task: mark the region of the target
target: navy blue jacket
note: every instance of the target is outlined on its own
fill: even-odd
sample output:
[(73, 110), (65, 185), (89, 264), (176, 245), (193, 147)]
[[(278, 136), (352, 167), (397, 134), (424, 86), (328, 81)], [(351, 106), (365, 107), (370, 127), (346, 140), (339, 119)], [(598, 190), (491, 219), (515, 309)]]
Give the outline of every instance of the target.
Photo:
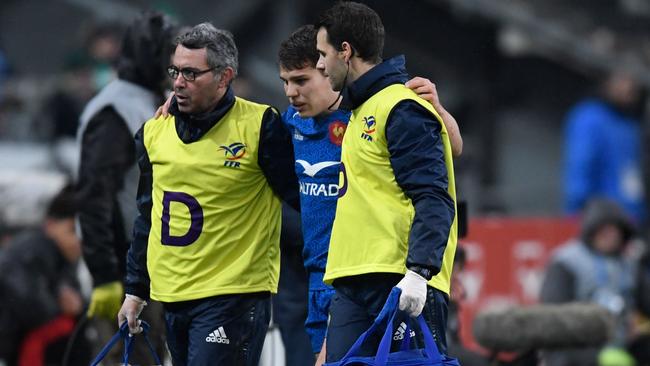
[[(448, 182), (441, 135), (441, 125), (429, 111), (415, 101), (406, 100), (397, 104), (389, 115), (386, 127), (386, 134), (391, 163), (397, 183), (411, 200), (415, 209), (415, 214), (410, 234), (408, 254), (406, 262), (407, 268), (417, 266), (430, 269), (435, 276), (440, 270), (455, 211), (454, 202), (447, 192)], [(405, 69), (405, 56), (398, 56), (378, 64), (345, 88), (340, 109), (354, 110), (379, 91), (393, 84), (404, 84), (409, 78)]]
[[(299, 211), (298, 181), (293, 166), (293, 152), (290, 134), (285, 127), (279, 114), (275, 108), (269, 107), (263, 117), (259, 144), (258, 163), (271, 187), (276, 194), (295, 209)], [(139, 213), (134, 225), (133, 240), (127, 255), (127, 273), (125, 283), (125, 292), (145, 299), (149, 298), (149, 279), (146, 267), (146, 256), (148, 239), (151, 226), (152, 190), (152, 167), (144, 143), (144, 125), (135, 135), (137, 161), (141, 172), (137, 198), (137, 204)], [(230, 87), (224, 96), (212, 111), (198, 115), (189, 115), (179, 111), (175, 100), (172, 101), (169, 111), (175, 117), (176, 129), (179, 138), (185, 143), (191, 143), (198, 140), (215, 125), (230, 109), (234, 105), (235, 99), (233, 91)]]

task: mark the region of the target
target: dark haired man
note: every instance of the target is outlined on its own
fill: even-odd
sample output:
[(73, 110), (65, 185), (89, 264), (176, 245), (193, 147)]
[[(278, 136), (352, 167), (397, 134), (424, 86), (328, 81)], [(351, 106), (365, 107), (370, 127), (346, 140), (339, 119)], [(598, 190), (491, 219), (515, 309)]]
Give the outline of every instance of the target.
[[(446, 129), (436, 111), (402, 84), (406, 81), (403, 56), (382, 61), (384, 30), (380, 17), (367, 6), (352, 2), (340, 2), (325, 12), (318, 23), (317, 48), (320, 55), (317, 67), (327, 74), (334, 90), (342, 91), (343, 99), (339, 108), (353, 111), (343, 142), (341, 158), (342, 184), (340, 188), (324, 280), (334, 287), (328, 332), (327, 361), (335, 361), (340, 359), (363, 331), (367, 329), (379, 312), (393, 286), (401, 287), (400, 308), (413, 317), (424, 313), (440, 351), (446, 353), (445, 330), (450, 278), (456, 244), (455, 192), (451, 146)], [(370, 354), (377, 344), (367, 342), (364, 352)]]
[(170, 107), (171, 116), (148, 120), (136, 135), (136, 151), (141, 172), (138, 199), (139, 214), (134, 225), (134, 238), (127, 256), (126, 298), (118, 315), (118, 322), (127, 321), (131, 332), (139, 332), (138, 317), (149, 297), (163, 303), (167, 328), (167, 339), (174, 365), (257, 365), (270, 319), (270, 293), (277, 292), (279, 265), (279, 243), (281, 216), (280, 197), (297, 208), (297, 180), (292, 168), (293, 153), (289, 135), (274, 108), (235, 97), (230, 85), (238, 70), (238, 52), (231, 33), (203, 22), (178, 38), (172, 64), (167, 70), (174, 83), (175, 98)]
[[(280, 68), (280, 77), (284, 83), (285, 93), (291, 105), (283, 115), (283, 119), (292, 133), (297, 173), (300, 185), (302, 222), (304, 241), (304, 264), (309, 276), (309, 310), (305, 326), (310, 336), (314, 353), (319, 354), (326, 334), (330, 300), (334, 290), (323, 282), (323, 279), (332, 225), (336, 208), (336, 200), (338, 196), (338, 180), (342, 141), (350, 115), (349, 111), (339, 110), (340, 95), (334, 91), (323, 72), (315, 67), (319, 57), (315, 46), (317, 29), (309, 25), (301, 27), (290, 35), (281, 45), (278, 55)], [(435, 86), (426, 79), (414, 78), (408, 85), (436, 107), (445, 116), (444, 120), (450, 130), (454, 132), (452, 143), (459, 155), (463, 145), (455, 119), (443, 109), (438, 100)]]

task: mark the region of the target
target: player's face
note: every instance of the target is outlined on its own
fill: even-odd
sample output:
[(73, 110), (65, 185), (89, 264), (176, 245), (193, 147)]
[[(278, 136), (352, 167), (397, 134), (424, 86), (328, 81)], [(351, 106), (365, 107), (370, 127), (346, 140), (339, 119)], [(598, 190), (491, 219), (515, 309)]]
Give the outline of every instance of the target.
[(328, 112), (328, 107), (337, 99), (338, 94), (333, 91), (327, 77), (323, 73), (322, 71), (310, 66), (293, 70), (287, 70), (281, 67), (280, 70), (280, 77), (284, 84), (285, 95), (288, 97), (290, 103), (299, 113), (302, 118), (314, 117)]
[(323, 71), (327, 76), (334, 91), (341, 91), (345, 85), (348, 66), (342, 57), (342, 53), (338, 51), (329, 43), (326, 28), (321, 27), (317, 34), (317, 49), (320, 55), (317, 65), (318, 69)]
[[(193, 81), (186, 80), (180, 72), (173, 82), (173, 88), (175, 93), (175, 97), (180, 111), (186, 113), (193, 114), (205, 112), (215, 106), (221, 96), (219, 89), (219, 78), (215, 78), (215, 70), (203, 73), (197, 73)], [(181, 70), (188, 69), (197, 72), (210, 69), (207, 63), (207, 52), (205, 48), (199, 49), (188, 49), (179, 44), (174, 53), (172, 65)]]

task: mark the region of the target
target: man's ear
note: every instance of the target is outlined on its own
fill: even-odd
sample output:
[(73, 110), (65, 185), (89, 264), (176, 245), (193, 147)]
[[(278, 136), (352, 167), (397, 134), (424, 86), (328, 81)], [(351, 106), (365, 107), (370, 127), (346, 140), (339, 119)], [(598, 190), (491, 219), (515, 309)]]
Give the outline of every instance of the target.
[(342, 50), (344, 57), (344, 61), (347, 62), (354, 56), (354, 49), (349, 42), (344, 41), (341, 45)]
[(222, 88), (226, 87), (230, 84), (234, 77), (234, 70), (230, 67), (226, 67), (221, 73), (220, 79), (219, 82), (219, 87)]

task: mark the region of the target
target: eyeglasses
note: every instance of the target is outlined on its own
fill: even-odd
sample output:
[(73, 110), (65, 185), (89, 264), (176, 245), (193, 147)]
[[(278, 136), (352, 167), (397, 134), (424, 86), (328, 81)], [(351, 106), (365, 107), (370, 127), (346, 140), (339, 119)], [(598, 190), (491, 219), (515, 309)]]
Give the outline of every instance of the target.
[(175, 81), (180, 73), (186, 81), (195, 81), (196, 77), (208, 72), (215, 70), (218, 67), (214, 67), (204, 70), (198, 70), (187, 68), (180, 69), (175, 66), (168, 66), (167, 69), (168, 76)]

